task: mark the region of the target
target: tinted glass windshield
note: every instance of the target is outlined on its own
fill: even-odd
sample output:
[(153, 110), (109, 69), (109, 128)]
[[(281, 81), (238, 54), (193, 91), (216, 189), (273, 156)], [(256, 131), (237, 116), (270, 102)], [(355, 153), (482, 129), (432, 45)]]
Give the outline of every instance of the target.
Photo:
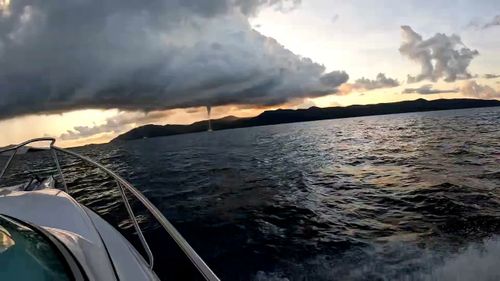
[(37, 281), (46, 280), (72, 280), (71, 276), (67, 270), (66, 263), (58, 253), (56, 248), (49, 242), (47, 238), (27, 225), (18, 222), (4, 216), (0, 215), (0, 280), (14, 280), (18, 281), (23, 280)]

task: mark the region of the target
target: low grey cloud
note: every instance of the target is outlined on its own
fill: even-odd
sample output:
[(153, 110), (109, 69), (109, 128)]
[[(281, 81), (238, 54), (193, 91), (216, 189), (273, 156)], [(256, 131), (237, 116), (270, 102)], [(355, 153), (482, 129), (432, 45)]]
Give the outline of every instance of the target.
[(362, 78), (356, 80), (353, 84), (353, 88), (355, 89), (374, 90), (372, 89), (389, 88), (396, 87), (400, 85), (400, 83), (395, 79), (387, 77), (384, 73), (379, 73), (374, 80), (362, 77)]
[(500, 15), (496, 15), (486, 21), (481, 19), (476, 19), (472, 20), (469, 24), (467, 24), (466, 28), (471, 28), (475, 29), (480, 30), (488, 29), (496, 26), (500, 26)]
[(348, 81), (349, 77), (347, 73), (343, 71), (332, 71), (332, 72), (325, 74), (324, 75), (320, 77), (320, 83), (328, 87), (336, 87)]
[(452, 93), (458, 93), (460, 90), (456, 88), (454, 89), (444, 89), (446, 90), (439, 89), (435, 89), (434, 90), (433, 85), (429, 84), (425, 85), (420, 86), (422, 87), (416, 88), (406, 88), (403, 92), (403, 94), (416, 94), (414, 93), (425, 95), (435, 94)]
[(339, 19), (340, 18), (339, 14), (334, 14), (331, 19), (332, 24), (333, 23), (336, 23)]
[(484, 73), (483, 78), (488, 79), (493, 79), (500, 78), (500, 75), (496, 74), (485, 74)]
[(284, 12), (295, 8), (301, 3), (297, 0), (151, 0), (147, 1), (119, 0), (53, 1), (19, 0), (0, 10), (0, 119), (26, 114), (55, 113), (84, 108), (92, 108), (149, 111), (200, 106), (215, 106), (232, 104), (259, 105), (275, 105), (298, 99), (328, 95), (336, 92), (338, 86), (347, 81), (348, 75), (342, 71), (326, 72), (325, 66), (294, 54), (272, 38), (264, 36), (251, 28), (248, 18), (264, 7), (273, 7)]
[(500, 15), (497, 15), (493, 17), (493, 18), (483, 25), (482, 24), (482, 29), (485, 29), (490, 28), (496, 26), (500, 26)]
[(500, 91), (497, 90), (487, 85), (482, 85), (477, 83), (476, 81), (472, 80), (473, 81), (468, 81), (464, 82), (464, 83), (460, 90), (463, 95), (476, 98), (487, 99), (500, 99)]
[(140, 124), (140, 125), (153, 122), (160, 121), (168, 116), (168, 112), (163, 112), (160, 111), (156, 112), (145, 113), (135, 112), (122, 112), (115, 116), (106, 119), (104, 124), (89, 126), (76, 126), (72, 129), (60, 135), (61, 140), (73, 140), (83, 138), (85, 138), (104, 133), (120, 133), (130, 129), (135, 125)]
[(467, 48), (462, 42), (460, 37), (455, 34), (449, 36), (441, 33), (436, 33), (433, 37), (424, 40), (422, 36), (414, 31), (410, 26), (402, 26), (403, 41), (399, 49), (401, 54), (419, 64), (421, 68), (421, 73), (415, 76), (408, 75), (407, 83), (412, 83), (425, 80), (436, 81), (441, 78), (448, 82), (452, 82), (461, 79), (469, 79), (473, 76), (468, 72), (468, 68), (473, 58), (480, 54), (478, 51)]

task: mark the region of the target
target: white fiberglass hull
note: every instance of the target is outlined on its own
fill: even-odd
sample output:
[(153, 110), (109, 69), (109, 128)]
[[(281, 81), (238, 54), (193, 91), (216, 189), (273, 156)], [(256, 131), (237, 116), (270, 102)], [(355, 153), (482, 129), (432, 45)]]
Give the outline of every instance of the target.
[(3, 189), (4, 192), (0, 194), (0, 213), (41, 227), (52, 234), (68, 248), (81, 265), (90, 280), (157, 280), (155, 273), (149, 268), (143, 258), (127, 240), (115, 229), (96, 214), (80, 204), (65, 192), (51, 188), (32, 191), (18, 191), (11, 189)]

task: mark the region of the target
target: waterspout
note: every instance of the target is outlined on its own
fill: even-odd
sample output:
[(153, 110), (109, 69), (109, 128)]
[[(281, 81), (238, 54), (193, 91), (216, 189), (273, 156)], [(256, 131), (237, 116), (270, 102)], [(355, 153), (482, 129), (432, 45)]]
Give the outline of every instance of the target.
[(208, 126), (208, 130), (209, 132), (212, 131), (211, 116), (211, 106), (206, 106), (207, 110)]

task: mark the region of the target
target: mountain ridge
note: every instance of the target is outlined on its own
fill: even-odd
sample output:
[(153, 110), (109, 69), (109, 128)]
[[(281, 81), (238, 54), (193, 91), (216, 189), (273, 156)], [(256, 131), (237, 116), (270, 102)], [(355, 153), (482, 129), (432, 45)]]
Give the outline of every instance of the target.
[[(466, 99), (440, 99), (429, 101), (421, 98), (416, 100), (408, 101), (362, 105), (352, 105), (344, 107), (329, 107), (323, 108), (315, 107), (311, 107), (307, 109), (280, 109), (263, 112), (255, 117), (241, 118), (232, 116), (228, 116), (218, 119), (211, 119), (211, 125), (213, 130), (219, 130), (289, 123), (322, 120), (378, 115), (431, 111), (459, 109), (500, 106), (500, 100)], [(132, 140), (138, 139), (208, 131), (208, 120), (201, 120), (188, 125), (146, 125), (135, 128), (114, 138), (111, 142)]]

